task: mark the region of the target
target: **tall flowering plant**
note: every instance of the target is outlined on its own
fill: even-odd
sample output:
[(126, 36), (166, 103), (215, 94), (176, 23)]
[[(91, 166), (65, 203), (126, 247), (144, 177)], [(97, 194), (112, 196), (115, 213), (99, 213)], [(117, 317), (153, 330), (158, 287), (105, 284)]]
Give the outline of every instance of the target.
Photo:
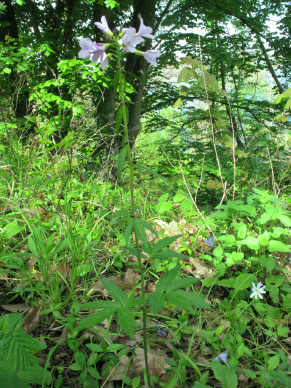
[[(133, 220), (129, 222), (127, 229), (133, 230), (135, 236), (136, 254), (139, 265), (141, 280), (142, 301), (140, 303), (143, 307), (143, 333), (145, 362), (148, 385), (150, 388), (150, 375), (148, 362), (147, 349), (146, 302), (144, 275), (141, 259), (138, 234), (141, 226), (135, 219), (134, 186), (134, 170), (129, 143), (128, 126), (128, 111), (125, 102), (125, 94), (124, 92), (126, 80), (121, 67), (121, 54), (129, 52), (144, 57), (152, 66), (157, 66), (157, 59), (161, 54), (159, 50), (149, 50), (144, 52), (136, 49), (136, 46), (143, 42), (145, 38), (153, 39), (152, 28), (144, 25), (142, 17), (139, 31), (132, 27), (126, 29), (122, 27), (116, 29), (112, 32), (109, 28), (105, 16), (102, 16), (101, 21), (94, 24), (105, 34), (108, 43), (95, 43), (88, 39), (81, 38), (79, 43), (81, 48), (79, 55), (80, 58), (90, 58), (92, 62), (99, 63), (102, 70), (105, 70), (110, 60), (116, 52), (117, 65), (118, 64), (114, 82), (120, 96), (120, 107), (117, 113), (116, 122), (116, 133), (118, 134), (121, 123), (123, 120), (124, 133), (122, 141), (123, 146), (120, 152), (119, 158), (122, 162), (118, 164), (118, 176), (120, 176), (125, 160), (125, 155), (127, 155), (130, 171), (131, 206)], [(143, 227), (152, 228), (148, 223), (143, 222)], [(111, 51), (108, 53), (109, 47)]]
[(118, 51), (121, 49), (126, 52), (130, 52), (143, 57), (153, 66), (157, 66), (157, 62), (156, 60), (161, 54), (159, 50), (149, 50), (144, 52), (136, 49), (137, 45), (143, 42), (145, 38), (153, 39), (152, 28), (148, 27), (143, 24), (143, 19), (141, 18), (141, 23), (138, 33), (132, 26), (126, 29), (121, 27), (113, 32), (109, 29), (106, 17), (102, 15), (101, 22), (94, 23), (105, 35), (110, 42), (105, 44), (95, 43), (88, 39), (81, 38), (79, 43), (81, 47), (79, 54), (79, 57), (84, 59), (90, 57), (92, 62), (99, 63), (102, 70), (104, 70), (108, 65), (108, 61), (110, 54), (106, 55), (106, 50), (110, 47), (113, 42)]

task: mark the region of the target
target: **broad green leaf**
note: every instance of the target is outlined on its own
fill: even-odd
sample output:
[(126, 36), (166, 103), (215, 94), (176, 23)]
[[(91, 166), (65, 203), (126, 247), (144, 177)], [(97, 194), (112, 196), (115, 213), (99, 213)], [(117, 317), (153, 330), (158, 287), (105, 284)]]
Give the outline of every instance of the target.
[(3, 238), (10, 238), (21, 232), (25, 227), (23, 226), (19, 226), (15, 221), (4, 226), (1, 232)]
[(172, 291), (179, 289), (184, 288), (196, 283), (197, 282), (203, 280), (199, 278), (189, 277), (188, 277), (186, 278), (180, 279), (173, 282), (166, 287), (166, 290), (167, 292)]
[(182, 104), (183, 106), (183, 100), (181, 98), (177, 98), (179, 99), (174, 103), (173, 108), (179, 108)]
[(275, 267), (276, 267), (276, 263), (274, 257), (273, 259), (272, 255), (268, 255), (266, 256), (260, 260), (264, 267), (270, 272), (272, 272)]
[(247, 245), (249, 249), (251, 249), (258, 250), (260, 246), (259, 241), (259, 239), (254, 237), (247, 237), (246, 239), (239, 241), (238, 240), (236, 245)]
[(167, 202), (159, 203), (156, 207), (156, 211), (160, 214), (162, 214), (172, 209), (173, 205), (171, 201), (169, 201)]
[(229, 288), (233, 288), (235, 287), (236, 279), (233, 277), (229, 279), (225, 279), (218, 282), (217, 284), (221, 286)]
[(242, 225), (239, 230), (237, 234), (237, 239), (245, 239), (247, 232), (247, 230), (246, 225)]
[(193, 203), (186, 199), (184, 200), (183, 200), (180, 206), (181, 210), (185, 213), (189, 212), (193, 207)]
[(129, 300), (127, 296), (122, 289), (118, 288), (112, 281), (110, 282), (106, 281), (105, 279), (101, 279), (101, 281), (103, 285), (108, 292), (111, 297), (117, 302), (124, 306), (129, 304)]
[(193, 78), (194, 74), (193, 70), (191, 68), (185, 67), (181, 70), (181, 71), (178, 77), (178, 78), (177, 82), (180, 83), (184, 81), (184, 82), (188, 82), (189, 80)]
[(234, 370), (230, 369), (219, 361), (212, 361), (211, 364), (216, 379), (223, 383), (223, 388), (237, 388), (238, 382), (237, 376)]
[(31, 385), (25, 382), (21, 381), (19, 377), (16, 375), (15, 370), (11, 367), (7, 361), (3, 360), (0, 363), (0, 374), (1, 388), (31, 388)]
[(271, 371), (275, 369), (276, 369), (279, 364), (280, 360), (280, 358), (278, 354), (276, 354), (276, 355), (270, 358), (269, 359), (267, 362), (267, 371)]
[(286, 215), (280, 214), (279, 216), (278, 214), (278, 219), (281, 221), (283, 225), (289, 228), (290, 226), (291, 228), (291, 218)]
[(95, 325), (103, 321), (107, 318), (114, 314), (118, 309), (120, 307), (116, 307), (116, 304), (113, 303), (111, 307), (105, 308), (95, 313), (91, 314), (81, 321), (79, 325), (75, 328), (74, 327), (73, 331), (78, 332), (84, 329), (91, 328)]
[(162, 194), (158, 199), (158, 203), (160, 203), (158, 204), (166, 202), (169, 196), (169, 193), (164, 193), (166, 194)]
[(85, 369), (86, 367), (86, 359), (83, 353), (79, 351), (80, 352), (75, 352), (74, 355), (75, 360), (78, 365), (82, 367), (82, 369)]
[(176, 203), (183, 201), (185, 197), (185, 195), (183, 195), (179, 193), (175, 195), (173, 199), (173, 202)]
[(222, 250), (221, 246), (217, 246), (213, 251), (213, 255), (216, 257), (219, 257), (223, 255), (223, 248)]
[(164, 306), (166, 298), (165, 295), (166, 294), (161, 293), (163, 292), (157, 291), (147, 295), (147, 299), (149, 300), (149, 303), (153, 310), (153, 313), (156, 315)]
[(226, 367), (219, 361), (213, 361), (212, 360), (211, 365), (215, 378), (223, 384), (223, 387), (225, 387), (227, 383), (227, 379), (225, 373), (225, 369)]
[(265, 279), (265, 284), (273, 284), (277, 287), (280, 287), (284, 281), (285, 277), (282, 275), (277, 275), (269, 274)]
[(261, 235), (259, 235), (259, 241), (261, 246), (267, 246), (270, 238), (270, 235), (267, 230)]
[(243, 369), (243, 373), (248, 377), (252, 379), (256, 379), (256, 375), (255, 372), (254, 372), (251, 370)]
[(270, 252), (289, 252), (291, 251), (289, 247), (285, 244), (279, 241), (275, 240), (270, 240), (269, 242), (269, 246), (268, 248)]
[(86, 344), (86, 347), (93, 351), (94, 352), (99, 353), (97, 352), (102, 353), (104, 352), (104, 350), (100, 345), (92, 343), (88, 343), (90, 344)]
[(245, 273), (240, 275), (236, 278), (236, 280), (234, 286), (234, 288), (236, 292), (248, 288), (252, 285), (252, 282), (256, 282), (256, 278), (255, 275), (249, 273)]
[(134, 315), (132, 313), (128, 307), (124, 306), (120, 308), (119, 308), (117, 312), (117, 315), (118, 321), (122, 326), (123, 330), (129, 335), (131, 339), (133, 339), (133, 335), (134, 327), (136, 327), (137, 326)]
[(180, 267), (181, 266), (177, 266), (167, 272), (161, 277), (156, 285), (156, 291), (158, 291), (162, 293), (167, 289), (167, 286), (171, 284), (175, 279), (179, 271)]
[[(175, 291), (167, 292), (166, 294), (166, 298), (173, 303), (177, 305), (177, 307), (185, 309), (189, 311), (189, 305), (193, 305), (197, 308), (200, 308), (211, 309), (211, 308), (205, 301), (204, 297), (201, 296), (196, 293), (192, 292), (188, 292), (179, 290), (180, 291)], [(184, 307), (188, 305), (187, 309)], [(180, 302), (178, 301), (180, 298)]]
[(235, 237), (232, 235), (224, 235), (226, 236), (221, 236), (216, 239), (219, 239), (217, 240), (222, 242), (224, 247), (230, 247), (234, 245), (236, 241)]

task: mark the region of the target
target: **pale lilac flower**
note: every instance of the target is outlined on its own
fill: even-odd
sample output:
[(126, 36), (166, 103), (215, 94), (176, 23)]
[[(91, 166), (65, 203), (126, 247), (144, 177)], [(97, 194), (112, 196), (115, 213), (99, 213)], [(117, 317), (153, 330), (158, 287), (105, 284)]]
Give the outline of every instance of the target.
[(160, 57), (161, 56), (161, 52), (158, 50), (149, 50), (145, 52), (137, 51), (136, 52), (137, 55), (141, 55), (151, 64), (156, 67), (157, 65), (156, 58)]
[(132, 27), (131, 27), (127, 29), (124, 35), (121, 40), (122, 43), (124, 47), (123, 48), (124, 51), (135, 52), (136, 50), (135, 46), (140, 43), (144, 41), (144, 39), (140, 37), (135, 37), (136, 31), (136, 29)]
[(265, 289), (264, 291), (265, 286), (262, 286), (262, 284), (260, 281), (256, 286), (252, 281), (252, 291), (253, 291), (249, 298), (251, 298), (255, 297), (256, 300), (258, 296), (261, 299), (263, 299), (262, 293), (266, 293)]
[(79, 58), (80, 58), (84, 59), (89, 57), (90, 55), (96, 51), (96, 44), (91, 41), (91, 40), (83, 38), (81, 38), (79, 42), (81, 49), (78, 54)]
[(94, 53), (90, 55), (90, 58), (92, 62), (99, 63), (102, 70), (103, 70), (107, 67), (108, 63), (108, 59), (105, 52), (105, 45), (98, 43), (96, 43), (96, 49)]
[(151, 27), (147, 27), (143, 24), (143, 20), (144, 19), (140, 18), (141, 23), (140, 26), (138, 33), (136, 35), (137, 37), (141, 37), (153, 39), (155, 37), (151, 34), (153, 30)]
[(105, 16), (102, 16), (101, 18), (101, 22), (102, 23), (98, 22), (93, 23), (105, 34), (109, 36), (112, 36), (112, 33), (108, 26), (108, 24)]
[(228, 350), (225, 351), (217, 356), (217, 357), (212, 360), (214, 361), (221, 361), (226, 362), (227, 358), (227, 356)]

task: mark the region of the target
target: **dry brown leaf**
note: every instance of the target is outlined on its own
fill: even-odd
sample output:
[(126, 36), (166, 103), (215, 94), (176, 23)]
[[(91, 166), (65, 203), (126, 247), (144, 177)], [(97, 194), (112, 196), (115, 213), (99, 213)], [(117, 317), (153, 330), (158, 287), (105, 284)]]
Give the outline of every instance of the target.
[(203, 263), (202, 262), (200, 259), (193, 257), (191, 258), (190, 259), (190, 263), (196, 268), (193, 270), (193, 274), (197, 274), (199, 277), (203, 277), (206, 278), (213, 270), (211, 267)]
[[(158, 377), (162, 374), (165, 374), (165, 368), (167, 368), (170, 366), (164, 361), (168, 358), (166, 354), (166, 351), (158, 349), (157, 350), (151, 349), (148, 353), (149, 369), (150, 375)], [(143, 369), (145, 369), (144, 349), (138, 347), (135, 351), (135, 355), (133, 358), (133, 370), (131, 374), (131, 379), (137, 376), (141, 376), (141, 380), (143, 380)]]
[(28, 308), (26, 304), (24, 303), (20, 304), (15, 304), (5, 305), (1, 305), (2, 308), (7, 311), (14, 312), (12, 313), (18, 312), (22, 312), (28, 310)]
[[(109, 380), (112, 381), (117, 381), (122, 380), (122, 376), (126, 374), (127, 376), (131, 376), (133, 366), (132, 362), (129, 366), (130, 360), (129, 356), (123, 355), (120, 360), (120, 362), (117, 366), (113, 366), (109, 368), (109, 376), (110, 374)], [(102, 368), (102, 369), (106, 369), (106, 364), (104, 364)]]
[(133, 339), (132, 339), (127, 335), (120, 335), (116, 337), (116, 342), (117, 340), (118, 344), (124, 344), (126, 348), (127, 347), (131, 348), (135, 346), (142, 341), (142, 336), (137, 333), (134, 333), (133, 335)]
[(125, 283), (131, 284), (133, 288), (137, 283), (139, 281), (140, 275), (131, 268), (130, 268), (126, 271), (124, 279)]
[(51, 265), (51, 269), (53, 273), (57, 271), (60, 275), (62, 275), (59, 280), (62, 282), (63, 281), (62, 276), (65, 280), (69, 280), (71, 279), (72, 269), (67, 266), (63, 266), (65, 265), (60, 266), (60, 267), (56, 265)]
[(39, 323), (39, 314), (42, 308), (42, 306), (40, 305), (29, 311), (24, 318), (22, 327), (24, 332), (25, 331), (28, 334), (32, 333), (37, 327)]

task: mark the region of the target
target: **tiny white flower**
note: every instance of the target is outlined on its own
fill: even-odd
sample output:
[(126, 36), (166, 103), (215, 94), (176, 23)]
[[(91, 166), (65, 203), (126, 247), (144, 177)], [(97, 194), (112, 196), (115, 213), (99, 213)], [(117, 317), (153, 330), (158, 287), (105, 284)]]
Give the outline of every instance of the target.
[(266, 293), (265, 289), (264, 291), (265, 285), (264, 287), (260, 281), (256, 286), (253, 282), (252, 285), (252, 291), (253, 291), (249, 298), (251, 298), (255, 297), (256, 300), (258, 296), (261, 299), (263, 299), (262, 293)]

